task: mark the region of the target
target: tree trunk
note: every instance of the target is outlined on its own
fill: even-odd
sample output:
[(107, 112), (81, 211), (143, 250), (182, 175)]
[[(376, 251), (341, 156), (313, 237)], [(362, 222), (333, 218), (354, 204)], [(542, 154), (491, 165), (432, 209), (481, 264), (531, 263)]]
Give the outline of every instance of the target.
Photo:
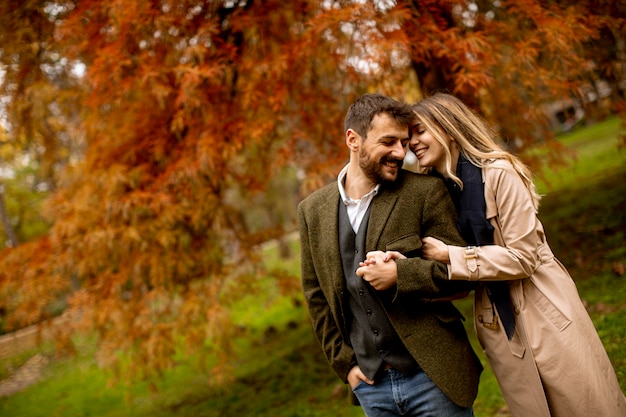
[(19, 243), (17, 236), (13, 227), (10, 221), (8, 214), (6, 210), (4, 190), (4, 185), (0, 183), (0, 219), (4, 227), (5, 233), (10, 243), (10, 247), (18, 247)]

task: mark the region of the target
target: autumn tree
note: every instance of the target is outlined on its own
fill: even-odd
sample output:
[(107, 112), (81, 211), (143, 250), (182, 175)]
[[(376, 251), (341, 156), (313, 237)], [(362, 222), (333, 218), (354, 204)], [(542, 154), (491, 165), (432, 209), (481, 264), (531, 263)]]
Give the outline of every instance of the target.
[[(185, 351), (216, 358), (215, 381), (227, 376), (236, 330), (229, 311), (241, 297), (256, 290), (257, 277), (265, 275), (254, 248), (268, 239), (280, 236), (294, 219), (289, 216), (255, 224), (251, 220), (262, 208), (275, 209), (268, 197), (288, 192), (294, 205), (302, 196), (280, 181), (296, 172), (303, 173), (302, 195), (332, 179), (346, 161), (341, 126), (348, 103), (365, 91), (380, 91), (411, 102), (435, 90), (447, 89), (480, 110), (510, 138), (528, 144), (547, 134), (541, 105), (574, 92), (619, 55), (608, 53), (597, 64), (588, 49), (607, 31), (623, 42), (623, 18), (612, 11), (587, 12), (592, 3), (527, 0), (471, 1), (267, 1), (127, 0), (108, 2), (90, 0), (47, 2), (32, 1), (3, 3), (2, 19), (13, 22), (0, 28), (0, 58), (6, 73), (0, 92), (10, 100), (7, 128), (14, 143), (43, 144), (45, 158), (54, 168), (54, 189), (45, 212), (53, 226), (45, 237), (0, 252), (0, 303), (10, 314), (8, 324), (15, 326), (45, 319), (51, 301), (66, 294), (71, 325), (95, 332), (100, 342), (99, 357), (103, 363), (118, 364), (120, 350), (128, 356), (132, 374), (151, 378), (171, 365), (182, 340)], [(287, 293), (298, 294), (297, 278), (280, 275), (275, 285)], [(29, 43), (16, 42), (8, 33), (23, 29)], [(54, 59), (54, 71), (42, 71), (48, 59)], [(35, 95), (38, 88), (50, 94)]]
[[(411, 39), (413, 65), (420, 78), (422, 88), (427, 93), (438, 90), (446, 90), (455, 94), (487, 116), (516, 150), (550, 139), (554, 133), (547, 116), (546, 106), (557, 101), (585, 101), (581, 94), (586, 88), (594, 86), (592, 80), (609, 76), (608, 71), (597, 71), (599, 65), (606, 67), (609, 61), (616, 68), (625, 68), (617, 56), (624, 54), (624, 4), (619, 2), (531, 1), (486, 1), (466, 2), (411, 2), (412, 17), (405, 26)], [(550, 161), (557, 162), (561, 156), (557, 142), (547, 141), (552, 151), (546, 154)], [(616, 102), (623, 102), (623, 89), (613, 82)], [(540, 173), (541, 161), (527, 158), (528, 162)], [(614, 70), (611, 79), (624, 79), (624, 70), (617, 77)], [(424, 42), (424, 38), (437, 39), (438, 43)]]

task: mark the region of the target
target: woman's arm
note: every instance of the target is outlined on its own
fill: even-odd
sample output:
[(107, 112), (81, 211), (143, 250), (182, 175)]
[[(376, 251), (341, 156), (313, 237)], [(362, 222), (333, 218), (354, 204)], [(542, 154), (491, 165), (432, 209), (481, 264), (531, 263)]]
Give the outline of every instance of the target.
[(449, 254), (449, 278), (453, 280), (475, 280), (488, 281), (521, 279), (529, 277), (536, 270), (538, 256), (537, 251), (538, 244), (544, 239), (534, 207), (529, 192), (516, 172), (508, 164), (486, 168), (485, 199), (493, 199), (497, 208), (497, 216), (493, 219), (496, 223), (495, 245), (473, 247), (447, 246)]

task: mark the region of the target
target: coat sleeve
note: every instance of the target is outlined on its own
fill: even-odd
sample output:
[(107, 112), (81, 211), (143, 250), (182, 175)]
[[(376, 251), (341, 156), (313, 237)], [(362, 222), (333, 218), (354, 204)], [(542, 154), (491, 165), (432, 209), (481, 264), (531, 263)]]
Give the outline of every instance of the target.
[[(397, 260), (398, 273), (397, 292), (395, 299), (406, 296), (419, 298), (421, 300), (430, 300), (443, 299), (465, 293), (475, 288), (475, 283), (452, 282), (448, 281), (448, 270), (447, 265), (436, 261), (423, 259), (420, 252), (414, 256), (407, 254), (409, 259)], [(421, 213), (415, 213), (421, 218), (421, 236), (433, 236), (448, 244), (461, 245), (465, 243), (459, 233), (456, 225), (457, 221), (455, 209), (444, 183), (438, 180), (432, 182), (432, 186), (420, 198), (425, 198)]]
[(511, 165), (499, 163), (496, 167), (486, 167), (485, 199), (494, 201), (497, 208), (497, 216), (490, 220), (495, 223), (496, 230), (495, 234), (496, 245), (489, 245), (477, 247), (472, 251), (466, 252), (467, 248), (456, 246), (449, 246), (450, 261), (449, 276), (451, 280), (493, 281), (522, 279), (530, 277), (537, 267), (538, 254), (537, 252), (538, 244), (543, 237), (537, 235), (541, 229), (538, 225), (538, 219), (529, 192)]
[(310, 243), (311, 235), (305, 212), (302, 202), (298, 207), (298, 221), (301, 244), (301, 272), (303, 291), (315, 335), (329, 363), (335, 372), (343, 382), (347, 382), (347, 375), (351, 368), (356, 365), (356, 359), (353, 349), (344, 338), (335, 318), (328, 299), (321, 285), (314, 266)]

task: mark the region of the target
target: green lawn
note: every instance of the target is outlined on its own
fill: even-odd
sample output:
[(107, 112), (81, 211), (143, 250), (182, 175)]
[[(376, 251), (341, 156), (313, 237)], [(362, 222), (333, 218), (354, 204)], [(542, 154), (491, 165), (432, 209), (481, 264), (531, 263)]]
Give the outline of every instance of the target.
[[(286, 261), (278, 259), (275, 248), (266, 249), (268, 277), (264, 277), (266, 294), (249, 297), (233, 315), (233, 319), (247, 329), (247, 336), (236, 340), (238, 355), (233, 383), (220, 387), (212, 386), (211, 376), (184, 363), (167, 373), (154, 390), (143, 383), (108, 386), (111, 373), (98, 367), (93, 357), (95, 347), (92, 341), (84, 341), (78, 357), (55, 358), (49, 348), (40, 350), (52, 360), (44, 369), (44, 379), (19, 393), (0, 399), (0, 415), (15, 417), (91, 416), (96, 417), (151, 416), (250, 416), (267, 417), (364, 416), (359, 408), (348, 405), (347, 391), (331, 371), (313, 338), (300, 293), (290, 297), (281, 297), (270, 275), (290, 273), (298, 280), (298, 243), (293, 241), (293, 258)], [(540, 212), (553, 250), (571, 272), (618, 374), (622, 388), (626, 390), (626, 291), (625, 278), (617, 273), (626, 263), (625, 227), (626, 199), (626, 150), (617, 151), (618, 119), (611, 119), (558, 138), (568, 147), (576, 151), (578, 156), (569, 166), (547, 174), (550, 185), (539, 183), (539, 189), (545, 196)], [(474, 336), (470, 298), (456, 303), (468, 319), (466, 323), (473, 344), (485, 365), (475, 409), (476, 417), (507, 416), (506, 408), (494, 378)], [(0, 361), (0, 379), (5, 379), (30, 356), (23, 354)]]

